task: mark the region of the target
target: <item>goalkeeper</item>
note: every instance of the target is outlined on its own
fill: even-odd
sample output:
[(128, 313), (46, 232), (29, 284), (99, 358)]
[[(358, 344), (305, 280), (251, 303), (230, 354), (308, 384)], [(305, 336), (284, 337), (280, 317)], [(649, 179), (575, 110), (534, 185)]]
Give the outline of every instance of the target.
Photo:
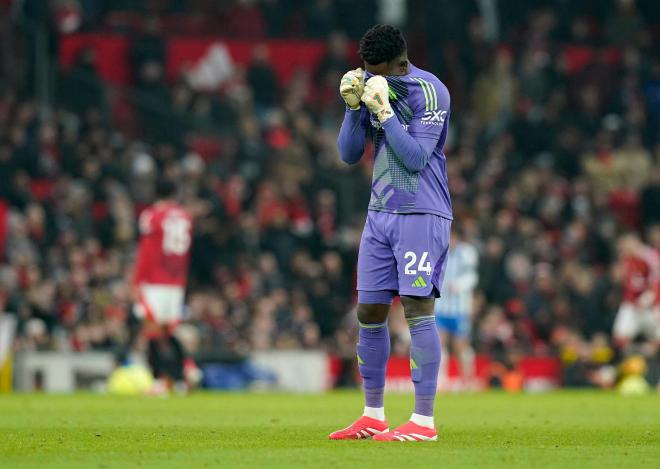
[[(450, 101), (447, 89), (435, 76), (409, 63), (405, 40), (397, 28), (387, 25), (375, 25), (361, 38), (359, 52), (364, 63), (364, 70), (357, 69), (344, 74), (340, 84), (340, 93), (346, 103), (346, 111), (338, 139), (339, 152), (344, 163), (355, 164), (362, 158), (367, 138), (373, 139), (375, 153), (371, 197), (358, 255), (358, 318), (360, 327), (357, 359), (364, 386), (365, 404), (363, 416), (348, 427), (331, 434), (330, 439), (372, 438), (384, 441), (433, 441), (437, 439), (433, 415), (440, 359), (440, 345), (434, 317), (434, 300), (440, 295), (447, 256), (452, 210), (447, 181), (446, 161), (443, 148), (447, 134)], [(411, 334), (410, 360), (411, 376), (415, 390), (415, 406), (410, 421), (390, 431), (384, 412), (385, 371), (390, 351), (387, 318), (395, 295), (400, 295)]]

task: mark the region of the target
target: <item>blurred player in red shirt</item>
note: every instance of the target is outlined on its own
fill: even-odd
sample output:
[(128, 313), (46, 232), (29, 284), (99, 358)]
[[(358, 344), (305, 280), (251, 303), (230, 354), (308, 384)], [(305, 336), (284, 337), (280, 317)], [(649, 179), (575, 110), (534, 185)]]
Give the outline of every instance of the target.
[(619, 256), (619, 267), (621, 271), (623, 287), (623, 299), (615, 320), (613, 335), (615, 340), (620, 347), (626, 347), (640, 334), (652, 343), (656, 344), (660, 343), (660, 254), (652, 248), (645, 245), (635, 233), (629, 233), (621, 237), (618, 244)]
[(172, 333), (174, 329), (182, 319), (192, 237), (192, 219), (189, 213), (175, 201), (176, 188), (173, 182), (163, 179), (157, 183), (157, 201), (141, 213), (139, 220), (140, 239), (134, 271), (133, 290), (136, 303), (134, 309), (135, 316), (144, 324), (143, 329), (149, 338), (148, 353), (149, 363), (156, 378), (168, 378), (176, 382), (185, 380), (189, 383), (198, 371), (192, 360), (186, 357), (183, 347)]

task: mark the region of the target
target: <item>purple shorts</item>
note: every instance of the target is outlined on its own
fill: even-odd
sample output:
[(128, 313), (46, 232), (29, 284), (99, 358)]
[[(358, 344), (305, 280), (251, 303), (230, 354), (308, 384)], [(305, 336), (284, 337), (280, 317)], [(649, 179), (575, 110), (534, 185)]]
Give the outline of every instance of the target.
[(359, 248), (357, 275), (357, 291), (394, 291), (403, 296), (439, 296), (444, 276), (448, 251), (451, 221), (433, 214), (396, 214), (369, 210)]

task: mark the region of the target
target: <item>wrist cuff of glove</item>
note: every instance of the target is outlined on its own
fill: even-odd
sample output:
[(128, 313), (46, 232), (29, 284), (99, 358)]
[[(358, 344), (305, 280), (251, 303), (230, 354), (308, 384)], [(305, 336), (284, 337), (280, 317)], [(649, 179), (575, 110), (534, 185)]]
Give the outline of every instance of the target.
[(376, 116), (381, 123), (383, 123), (395, 115), (391, 109), (384, 109), (379, 112)]

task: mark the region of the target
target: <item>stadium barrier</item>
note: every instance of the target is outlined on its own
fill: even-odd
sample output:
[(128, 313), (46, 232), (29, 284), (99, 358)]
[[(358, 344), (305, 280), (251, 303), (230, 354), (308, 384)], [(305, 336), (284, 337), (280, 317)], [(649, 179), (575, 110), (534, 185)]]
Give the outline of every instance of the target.
[[(332, 388), (342, 370), (337, 365), (337, 357), (332, 357), (321, 351), (295, 350), (256, 351), (238, 362), (207, 361), (201, 365), (205, 375), (203, 385), (208, 389), (231, 390), (265, 389), (298, 393), (320, 393)], [(44, 352), (26, 351), (16, 354), (14, 362), (15, 389), (23, 391), (41, 390), (51, 393), (72, 392), (79, 389), (104, 389), (106, 380), (115, 368), (114, 354), (107, 352)], [(561, 364), (557, 359), (549, 357), (529, 357), (521, 359), (515, 370), (508, 370), (484, 356), (477, 356), (475, 363), (475, 375), (467, 388), (476, 390), (489, 388), (495, 382), (509, 391), (543, 391), (561, 386)], [(386, 378), (386, 386), (389, 392), (413, 392), (408, 357), (392, 356), (389, 361)], [(460, 367), (455, 358), (451, 356), (446, 375), (439, 380), (439, 391), (452, 392), (466, 389), (466, 382), (460, 372)], [(145, 365), (143, 355), (135, 354), (132, 361)]]
[[(462, 375), (457, 357), (449, 357), (445, 376), (440, 376), (437, 389), (442, 392), (455, 392), (467, 389), (476, 390), (484, 390), (489, 388), (494, 384), (509, 391), (541, 392), (561, 387), (561, 362), (555, 357), (524, 357), (518, 363), (515, 369), (509, 370), (498, 362), (494, 362), (486, 356), (480, 355), (475, 358), (474, 376), (467, 381)], [(409, 357), (391, 356), (388, 362), (386, 377), (386, 390), (393, 392), (413, 392), (414, 386), (410, 379)]]
[[(254, 41), (226, 38), (221, 36), (209, 37), (192, 37), (172, 36), (164, 39), (166, 75), (170, 83), (178, 80), (184, 72), (188, 74), (197, 75), (206, 83), (213, 83), (216, 78), (222, 81), (222, 77), (235, 65), (248, 66), (252, 60), (254, 45)], [(65, 70), (73, 65), (79, 52), (85, 48), (92, 48), (96, 53), (96, 68), (98, 73), (105, 81), (117, 85), (131, 85), (133, 75), (131, 56), (132, 41), (127, 35), (104, 33), (74, 33), (60, 36), (58, 43), (58, 61)], [(326, 54), (326, 42), (317, 40), (280, 40), (271, 39), (258, 42), (267, 48), (271, 58), (278, 57), (271, 64), (281, 84), (287, 84), (299, 69), (315, 70)], [(568, 73), (572, 75), (580, 72), (602, 57), (609, 66), (616, 66), (622, 59), (622, 49), (615, 47), (608, 47), (601, 49), (579, 44), (566, 44), (560, 48), (558, 54), (564, 62)], [(357, 50), (357, 44), (350, 42), (350, 50)]]
[(274, 374), (278, 388), (285, 391), (294, 392), (323, 392), (328, 388), (329, 358), (326, 353), (319, 351), (306, 351), (289, 350), (285, 351), (267, 351), (252, 353), (251, 362), (256, 366), (268, 370)]
[(12, 347), (17, 322), (14, 316), (0, 312), (0, 393), (5, 393), (10, 392), (12, 388), (13, 365), (12, 354)]
[[(248, 66), (252, 60), (254, 45), (252, 41), (214, 37), (209, 38), (187, 37), (172, 37), (164, 41), (166, 52), (166, 76), (170, 82), (175, 82), (185, 72), (201, 78), (200, 82), (201, 88), (209, 88), (201, 84), (215, 83), (214, 89), (221, 84), (223, 76), (236, 65)], [(88, 47), (95, 50), (97, 59), (96, 67), (99, 75), (108, 82), (117, 85), (127, 85), (131, 83), (133, 75), (130, 51), (132, 44), (128, 37), (115, 34), (93, 33), (78, 33), (59, 37), (59, 62), (65, 70), (73, 65), (79, 52)], [(326, 53), (326, 45), (324, 41), (302, 40), (271, 40), (259, 42), (266, 47), (271, 57), (278, 57), (271, 63), (280, 83), (286, 84), (300, 68), (314, 71)]]
[(113, 354), (108, 352), (40, 352), (28, 351), (15, 354), (15, 389), (22, 391), (31, 391), (40, 390), (50, 393), (63, 393), (72, 392), (78, 389), (91, 387), (96, 383), (105, 381), (115, 367), (115, 362)]
[[(25, 351), (16, 354), (14, 374), (16, 389), (22, 391), (33, 391), (40, 390), (50, 393), (66, 393), (81, 389), (102, 389), (107, 379), (115, 368), (115, 356), (109, 352), (47, 352)], [(323, 392), (329, 388), (329, 359), (326, 353), (319, 351), (309, 351), (293, 350), (291, 351), (262, 351), (251, 354), (246, 360), (258, 372), (259, 383), (264, 383), (271, 389), (288, 392), (304, 392), (308, 393)], [(219, 386), (208, 386), (217, 389), (248, 389), (253, 380), (243, 380), (236, 386), (231, 384), (236, 382), (226, 379), (228, 368), (219, 370), (226, 376), (215, 381)], [(132, 357), (135, 362), (145, 364), (144, 356), (137, 354)]]

